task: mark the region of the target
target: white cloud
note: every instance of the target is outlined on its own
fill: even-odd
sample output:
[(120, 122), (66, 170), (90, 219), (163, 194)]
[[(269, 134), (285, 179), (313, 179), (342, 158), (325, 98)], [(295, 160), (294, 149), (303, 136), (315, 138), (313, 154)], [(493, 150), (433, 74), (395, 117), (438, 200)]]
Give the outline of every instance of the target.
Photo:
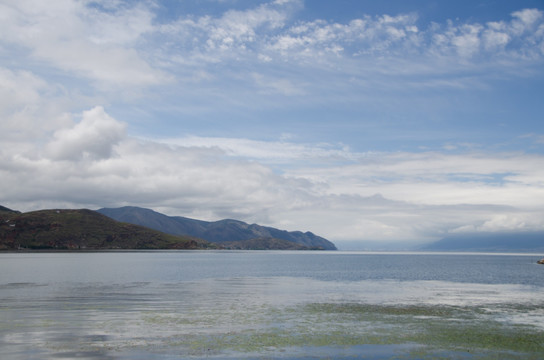
[(220, 138), (189, 136), (176, 139), (160, 139), (155, 141), (170, 145), (212, 149), (217, 149), (231, 157), (253, 159), (270, 164), (290, 164), (298, 162), (303, 162), (307, 163), (310, 160), (320, 162), (329, 162), (335, 160), (339, 160), (343, 161), (352, 160), (359, 155), (351, 153), (346, 146), (331, 144), (302, 144), (288, 141), (291, 136), (284, 134), (279, 141), (262, 141), (246, 139), (232, 138)]
[(0, 14), (4, 14), (0, 27), (0, 36), (3, 42), (20, 49), (19, 53), (28, 53), (31, 57), (44, 62), (48, 65), (59, 70), (71, 72), (97, 82), (99, 86), (113, 87), (157, 84), (166, 80), (166, 76), (159, 71), (152, 68), (134, 47), (137, 40), (152, 29), (151, 23), (153, 16), (149, 10), (139, 5), (132, 7), (121, 7), (109, 12), (100, 11), (97, 7), (88, 7), (85, 2), (76, 2), (69, 0), (50, 2), (23, 0), (9, 4), (0, 4)]
[(465, 225), (450, 231), (450, 233), (463, 233), (492, 232), (541, 231), (544, 227), (544, 219), (536, 213), (523, 213), (519, 211), (512, 211), (508, 213), (491, 214), (488, 219), (469, 225)]
[(536, 25), (544, 16), (543, 12), (537, 9), (525, 9), (511, 13), (515, 20), (513, 21), (511, 26), (512, 30), (516, 35), (520, 35), (526, 32), (535, 30)]
[(62, 113), (67, 99), (62, 99), (63, 93), (62, 88), (48, 82), (29, 71), (23, 70), (11, 70), (0, 67), (0, 139), (4, 145), (14, 148), (25, 147), (25, 143), (31, 140), (38, 141), (43, 137), (60, 126), (66, 125), (69, 121)]
[(260, 89), (264, 93), (278, 93), (287, 96), (305, 95), (305, 91), (301, 84), (294, 84), (291, 80), (284, 78), (268, 78), (265, 76), (257, 73), (253, 73), (252, 76), (255, 82)]
[(25, 71), (13, 72), (8, 69), (0, 68), (0, 115), (3, 119), (0, 123), (0, 138), (7, 140), (19, 137), (23, 135), (25, 131), (32, 131), (34, 124), (29, 118), (28, 113), (33, 111), (28, 106), (44, 105), (41, 100), (41, 92), (47, 88), (46, 83), (29, 72)]
[(335, 241), (368, 240), (424, 242), (439, 238), (453, 232), (542, 230), (544, 226), (541, 217), (544, 194), (544, 156), (515, 153), (491, 154), (469, 152), (462, 154), (436, 153), (354, 153), (342, 145), (290, 143), (288, 139), (270, 142), (241, 139), (188, 137), (164, 140), (143, 140), (124, 135), (125, 125), (108, 115), (102, 107), (96, 107), (82, 113), (80, 121), (55, 132), (41, 156), (30, 156), (5, 149), (0, 153), (0, 175), (4, 182), (0, 194), (3, 205), (22, 210), (59, 206), (96, 208), (106, 206), (139, 205), (174, 215), (181, 215), (210, 220), (234, 218), (292, 230), (309, 230)]
[(250, 53), (261, 45), (263, 38), (263, 34), (283, 27), (291, 9), (290, 2), (279, 2), (272, 4), (264, 4), (252, 9), (242, 11), (236, 10), (229, 10), (219, 17), (203, 16), (196, 19), (190, 16), (181, 18), (174, 22), (160, 26), (159, 31), (163, 34), (171, 37), (182, 48), (184, 61), (191, 61), (186, 57), (195, 57), (200, 60), (205, 59), (212, 62), (234, 58), (240, 60), (239, 53)]
[[(532, 59), (543, 59), (542, 45), (544, 41), (544, 36), (542, 29), (544, 14), (540, 9), (525, 9), (511, 14), (512, 18), (510, 21), (497, 21), (484, 24), (475, 23), (471, 24), (455, 24), (450, 21), (444, 30), (436, 25), (427, 30), (434, 43), (429, 49), (432, 53), (445, 55), (450, 53), (453, 48), (463, 58), (472, 58), (485, 57), (486, 63), (493, 62), (492, 56), (496, 56), (499, 61), (505, 57), (517, 59), (521, 58)], [(475, 63), (480, 62), (474, 59)]]
[(452, 39), (452, 43), (456, 48), (458, 53), (463, 57), (469, 57), (475, 55), (479, 51), (480, 45), (480, 35), (482, 28), (481, 26), (466, 25), (459, 29), (461, 35), (455, 35)]
[(221, 18), (214, 21), (212, 26), (209, 27), (210, 31), (209, 38), (206, 44), (212, 49), (227, 50), (236, 45), (244, 47), (248, 44), (256, 41), (256, 33), (259, 28), (264, 26), (269, 29), (273, 29), (283, 26), (286, 16), (285, 14), (269, 7), (265, 5), (263, 5), (255, 9), (244, 11), (227, 11)]
[[(527, 9), (513, 13), (511, 19), (485, 23), (453, 23), (421, 27), (415, 14), (366, 16), (343, 23), (316, 19), (311, 21), (295, 20), (292, 14), (301, 8), (301, 2), (279, 0), (252, 8), (199, 17), (184, 14), (170, 23), (159, 23), (149, 2), (77, 2), (66, 0), (50, 2), (25, 0), (0, 4), (0, 51), (3, 61), (0, 71), (0, 156), (0, 204), (22, 210), (59, 206), (96, 208), (104, 206), (141, 205), (169, 213), (213, 220), (228, 217), (296, 230), (309, 230), (334, 240), (401, 240), (420, 241), (438, 238), (450, 232), (543, 229), (544, 157), (522, 152), (490, 153), (449, 145), (450, 152), (353, 152), (347, 145), (335, 143), (299, 143), (291, 136), (272, 141), (219, 137), (177, 136), (200, 118), (186, 108), (207, 111), (218, 97), (217, 115), (229, 109), (226, 99), (265, 111), (263, 104), (295, 102), (350, 101), (362, 108), (376, 99), (383, 103), (379, 110), (395, 107), (383, 93), (401, 91), (412, 94), (428, 88), (465, 89), (477, 87), (487, 75), (511, 71), (516, 77), (523, 68), (542, 65), (544, 50), (544, 16), (541, 10)], [(144, 121), (156, 123), (158, 127), (181, 123), (170, 139), (146, 140), (130, 135), (135, 127), (146, 133)], [(131, 113), (142, 112), (144, 120), (110, 115)], [(168, 82), (167, 86), (156, 92), (145, 88)], [(126, 94), (143, 89), (137, 101)], [(531, 135), (532, 143), (542, 141), (542, 134)], [(424, 108), (433, 106), (424, 98)], [(295, 132), (287, 127), (278, 132)], [(163, 108), (177, 108), (171, 114)]]
[[(293, 21), (293, 13), (303, 8), (300, 1), (268, 3), (244, 10), (230, 10), (218, 16), (200, 16), (183, 15), (169, 23), (158, 23), (152, 6), (145, 2), (125, 3), (109, 3), (77, 2), (66, 0), (47, 3), (39, 1), (23, 0), (9, 5), (0, 5), (0, 39), (21, 54), (27, 54), (49, 66), (90, 80), (103, 89), (133, 91), (133, 87), (159, 84), (176, 79), (183, 81), (195, 73), (209, 73), (209, 65), (218, 63), (237, 64), (263, 76), (265, 71), (254, 71), (259, 64), (274, 65), (292, 72), (293, 66), (305, 69), (309, 67), (321, 71), (365, 77), (376, 73), (373, 64), (379, 58), (381, 68), (379, 74), (397, 75), (409, 68), (412, 75), (433, 76), (458, 73), (460, 64), (455, 55), (472, 65), (480, 64), (479, 56), (485, 57), (486, 65), (506, 66), (496, 55), (530, 59), (542, 59), (544, 48), (544, 27), (542, 10), (526, 9), (513, 13), (511, 21), (498, 21), (485, 24), (473, 23), (450, 23), (444, 27), (436, 24), (425, 28), (417, 27), (417, 14), (366, 16), (344, 23), (331, 22), (320, 19), (309, 21)], [(278, 78), (267, 80), (264, 89), (271, 86), (292, 92), (293, 79), (288, 84), (283, 71), (276, 71)], [(240, 79), (242, 74), (226, 72), (221, 77)]]
[(493, 32), (486, 32), (484, 36), (484, 41), (486, 50), (503, 49), (509, 41), (510, 39), (509, 35), (505, 33)]
[[(449, 22), (445, 27), (435, 24), (423, 29), (417, 27), (417, 14), (403, 14), (395, 16), (365, 16), (346, 23), (338, 23), (321, 20), (289, 22), (294, 8), (277, 3), (262, 5), (252, 9), (229, 11), (218, 17), (204, 16), (198, 18), (182, 17), (175, 22), (162, 25), (160, 29), (163, 34), (172, 36), (182, 47), (185, 60), (193, 56), (197, 59), (208, 59), (212, 61), (225, 61), (231, 59), (246, 61), (259, 56), (278, 61), (289, 59), (295, 62), (311, 58), (318, 63), (319, 58), (327, 55), (344, 56), (348, 59), (354, 55), (364, 58), (404, 55), (409, 62), (423, 55), (427, 57), (451, 55), (452, 49), (463, 58), (486, 55), (488, 62), (493, 54), (509, 45), (509, 50), (512, 55), (527, 53), (537, 43), (543, 43), (542, 34), (534, 31), (542, 25), (542, 11), (535, 9), (527, 9), (512, 13), (511, 21), (490, 22), (486, 24)], [(245, 59), (241, 58), (242, 54), (250, 57)]]
[(362, 19), (355, 19), (346, 24), (332, 23), (322, 20), (318, 20), (310, 22), (299, 23), (272, 39), (267, 46), (270, 52), (278, 51), (281, 55), (296, 59), (314, 57), (314, 62), (320, 57), (330, 55), (338, 56), (344, 54), (349, 57), (353, 55), (363, 56), (374, 55), (382, 56), (389, 54), (394, 47), (401, 45), (403, 41), (410, 43), (415, 42), (417, 30), (415, 23), (417, 17), (413, 15), (404, 15), (393, 17), (385, 15), (381, 17), (373, 18), (368, 16)]
[(124, 138), (126, 125), (119, 122), (107, 115), (102, 107), (98, 106), (90, 110), (83, 112), (81, 121), (70, 128), (57, 130), (54, 135), (54, 140), (47, 145), (46, 151), (53, 159), (66, 160), (93, 159), (105, 159), (112, 156), (113, 148)]
[(463, 155), (432, 153), (394, 153), (388, 154), (376, 153), (363, 154), (356, 163), (334, 168), (300, 169), (290, 171), (288, 175), (307, 178), (313, 181), (331, 184), (328, 192), (369, 196), (378, 192), (391, 199), (427, 205), (483, 204), (526, 206), (538, 206), (544, 190), (541, 179), (544, 174), (544, 158), (538, 155), (518, 154), (485, 154), (469, 152)]
[[(182, 16), (175, 21), (157, 26), (158, 32), (154, 34), (171, 46), (157, 49), (154, 59), (182, 81), (194, 78), (193, 74), (203, 71), (214, 72), (215, 82), (203, 78), (201, 84), (221, 86), (225, 84), (241, 97), (262, 94), (294, 95), (314, 101), (336, 98), (375, 101), (372, 95), (376, 90), (409, 92), (424, 87), (447, 89), (483, 88), (490, 77), (520, 76), (522, 70), (528, 76), (536, 71), (544, 57), (544, 24), (541, 10), (529, 9), (514, 13), (510, 19), (486, 23), (450, 22), (446, 24), (432, 24), (426, 27), (419, 26), (417, 14), (365, 16), (343, 23), (317, 19), (309, 21), (294, 21), (293, 13), (300, 7), (270, 3), (244, 10), (230, 11), (218, 16)], [(308, 83), (309, 73), (312, 80)]]

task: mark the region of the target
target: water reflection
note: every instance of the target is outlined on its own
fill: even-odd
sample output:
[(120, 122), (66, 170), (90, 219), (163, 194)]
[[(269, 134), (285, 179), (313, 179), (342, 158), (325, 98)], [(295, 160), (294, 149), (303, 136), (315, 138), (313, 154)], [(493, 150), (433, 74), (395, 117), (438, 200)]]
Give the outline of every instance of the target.
[[(257, 262), (252, 258), (244, 260), (240, 266), (230, 269), (222, 262), (220, 275), (217, 269), (203, 269), (217, 260), (214, 253), (198, 265), (185, 254), (143, 254), (125, 254), (129, 259), (117, 256), (95, 259), (102, 254), (73, 254), (77, 260), (68, 257), (32, 257), (25, 265), (27, 271), (14, 272), (14, 268), (24, 269), (19, 262), (12, 266), (0, 284), (0, 357), (10, 359), (50, 359), (73, 358), (95, 359), (202, 358), (358, 358), (388, 358), (399, 355), (411, 358), (421, 358), (421, 351), (436, 355), (443, 351), (458, 358), (465, 355), (456, 348), (469, 343), (472, 350), (490, 354), (519, 354), (520, 358), (541, 351), (544, 341), (544, 302), (540, 285), (456, 282), (439, 280), (366, 279), (354, 280), (353, 269), (357, 262), (341, 263), (329, 274), (312, 275), (310, 269), (303, 270), (292, 265), (289, 272), (306, 276), (271, 276), (268, 267), (241, 275)], [(80, 269), (90, 269), (93, 263), (103, 267), (84, 274), (78, 282)], [(485, 334), (495, 332), (500, 341), (490, 343)], [(348, 273), (342, 281), (339, 268)], [(272, 260), (281, 259), (272, 253)], [(472, 334), (468, 340), (463, 334)]]

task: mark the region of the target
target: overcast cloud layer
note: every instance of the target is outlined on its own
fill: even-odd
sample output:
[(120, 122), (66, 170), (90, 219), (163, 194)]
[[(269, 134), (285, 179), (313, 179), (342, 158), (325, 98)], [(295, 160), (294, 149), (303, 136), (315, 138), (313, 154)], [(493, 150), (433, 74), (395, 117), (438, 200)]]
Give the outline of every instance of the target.
[(168, 8), (160, 1), (0, 1), (0, 204), (23, 211), (56, 207), (96, 208), (129, 205), (148, 207), (165, 213), (209, 220), (231, 218), (292, 230), (311, 231), (349, 248), (359, 241), (423, 243), (456, 233), (512, 231), (544, 231), (544, 81), (544, 9), (531, 3), (484, 20), (475, 14), (449, 20), (423, 19), (417, 8), (407, 12), (365, 13), (364, 2), (352, 1), (343, 16), (336, 18), (312, 10), (312, 3), (294, 0), (258, 1), (202, 1), (199, 8)]

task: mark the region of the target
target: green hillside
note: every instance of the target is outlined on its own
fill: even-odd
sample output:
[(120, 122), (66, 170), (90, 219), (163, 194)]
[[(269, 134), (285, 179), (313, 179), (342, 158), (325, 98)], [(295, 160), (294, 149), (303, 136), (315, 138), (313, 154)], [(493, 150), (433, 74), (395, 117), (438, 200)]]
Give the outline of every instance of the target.
[(43, 210), (24, 213), (15, 212), (3, 207), (0, 210), (0, 250), (31, 249), (71, 250), (134, 249), (195, 249), (208, 247), (209, 243), (204, 240), (188, 236), (174, 236), (136, 225), (118, 222), (97, 212), (85, 209), (73, 210)]

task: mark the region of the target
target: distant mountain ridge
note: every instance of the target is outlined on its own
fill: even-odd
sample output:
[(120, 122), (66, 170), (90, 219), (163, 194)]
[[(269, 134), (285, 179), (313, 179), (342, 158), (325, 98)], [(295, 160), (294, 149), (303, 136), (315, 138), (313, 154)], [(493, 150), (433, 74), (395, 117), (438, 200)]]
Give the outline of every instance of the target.
[(187, 236), (175, 236), (137, 225), (119, 222), (97, 212), (86, 209), (63, 209), (41, 210), (24, 213), (17, 212), (4, 207), (0, 207), (0, 250), (94, 250), (117, 249), (201, 249), (215, 246), (201, 239)]
[(328, 240), (309, 232), (279, 230), (275, 228), (252, 224), (236, 220), (228, 219), (211, 222), (199, 220), (178, 216), (168, 216), (149, 209), (130, 206), (116, 208), (103, 208), (96, 211), (102, 214), (108, 216), (115, 220), (143, 226), (170, 234), (194, 236), (211, 242), (221, 244), (229, 242), (247, 241), (258, 239), (277, 239), (292, 242), (313, 249), (336, 250), (336, 246)]
[(306, 246), (290, 241), (280, 239), (268, 238), (256, 238), (252, 239), (237, 241), (230, 241), (221, 243), (220, 246), (226, 249), (233, 250), (319, 250), (320, 248)]
[(501, 252), (514, 252), (535, 251), (544, 252), (544, 232), (509, 232), (507, 233), (481, 233), (459, 234), (454, 234), (420, 248), (420, 250), (441, 251), (478, 251)]

